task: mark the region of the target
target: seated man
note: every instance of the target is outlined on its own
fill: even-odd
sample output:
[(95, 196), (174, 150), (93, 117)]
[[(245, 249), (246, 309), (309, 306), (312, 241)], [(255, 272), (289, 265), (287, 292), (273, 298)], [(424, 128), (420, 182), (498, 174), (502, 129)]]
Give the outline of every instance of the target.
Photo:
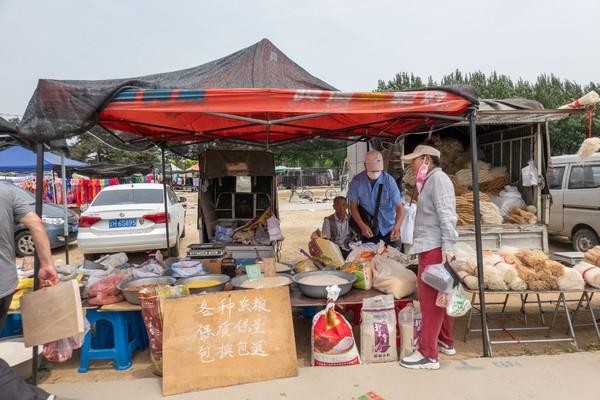
[(346, 198), (342, 196), (338, 196), (334, 198), (333, 203), (334, 213), (324, 219), (322, 227), (322, 236), (337, 244), (340, 248), (345, 259), (350, 251), (348, 244), (354, 238), (354, 234), (349, 226), (349, 216), (347, 211), (348, 207)]

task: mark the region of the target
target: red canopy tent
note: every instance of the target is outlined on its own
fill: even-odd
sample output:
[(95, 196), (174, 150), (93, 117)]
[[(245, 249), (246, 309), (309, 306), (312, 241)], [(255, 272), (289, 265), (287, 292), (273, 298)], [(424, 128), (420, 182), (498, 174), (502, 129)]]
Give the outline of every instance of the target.
[(177, 90), (125, 89), (118, 93), (100, 113), (98, 124), (108, 131), (122, 134), (127, 132), (130, 142), (140, 141), (201, 143), (215, 140), (255, 145), (278, 146), (309, 139), (320, 138), (351, 140), (374, 137), (392, 138), (411, 132), (426, 131), (436, 125), (465, 120), (465, 116), (475, 102), (473, 98), (456, 90), (442, 89), (396, 92), (350, 93), (316, 90), (269, 89), (248, 88), (242, 89)]

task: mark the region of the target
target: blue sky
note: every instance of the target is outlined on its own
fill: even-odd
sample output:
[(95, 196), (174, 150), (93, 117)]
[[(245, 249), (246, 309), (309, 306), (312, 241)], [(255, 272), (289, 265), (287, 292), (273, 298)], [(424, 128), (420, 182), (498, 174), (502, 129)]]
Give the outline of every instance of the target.
[(431, 75), (436, 79), (458, 68), (466, 72), (479, 70), (488, 73), (494, 70), (518, 78), (533, 80), (539, 73), (554, 73), (561, 77), (583, 83), (600, 81), (600, 2), (593, 0), (554, 1), (550, 0), (458, 1), (346, 1), (316, 0), (197, 1), (61, 0), (0, 0), (0, 42), (3, 56), (0, 62), (0, 114), (22, 114), (39, 78), (72, 79), (96, 79), (128, 77), (191, 67), (231, 53), (267, 37), (291, 58), (313, 74), (342, 90), (353, 91), (375, 89), (378, 79), (390, 79), (399, 71), (413, 72), (424, 77)]

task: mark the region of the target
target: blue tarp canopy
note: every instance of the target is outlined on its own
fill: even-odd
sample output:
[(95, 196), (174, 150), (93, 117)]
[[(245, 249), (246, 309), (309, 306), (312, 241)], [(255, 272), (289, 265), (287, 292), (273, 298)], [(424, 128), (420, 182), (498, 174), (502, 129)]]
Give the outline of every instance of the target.
[[(13, 146), (1, 151), (0, 152), (0, 172), (13, 172), (36, 171), (36, 154), (32, 151), (20, 146)], [(61, 156), (49, 152), (44, 152), (44, 170), (50, 170), (55, 166), (61, 166)], [(66, 158), (65, 159), (65, 166), (70, 167), (83, 167), (89, 165), (86, 163)]]

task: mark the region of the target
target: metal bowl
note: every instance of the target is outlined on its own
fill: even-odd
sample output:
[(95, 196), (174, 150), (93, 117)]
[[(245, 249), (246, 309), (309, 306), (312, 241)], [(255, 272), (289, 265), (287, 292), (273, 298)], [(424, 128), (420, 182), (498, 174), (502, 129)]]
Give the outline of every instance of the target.
[(206, 275), (198, 275), (180, 279), (176, 281), (176, 284), (186, 286), (193, 282), (202, 281), (206, 281), (211, 280), (220, 282), (219, 284), (212, 286), (201, 288), (188, 288), (190, 294), (197, 294), (207, 292), (216, 292), (223, 291), (226, 284), (230, 280), (229, 276), (222, 274), (210, 274)]
[[(278, 267), (276, 264), (276, 272), (278, 275), (281, 274), (288, 275), (292, 272), (292, 268), (289, 264), (278, 262), (275, 263), (280, 265)], [(243, 265), (239, 269), (245, 274), (246, 272), (246, 267), (247, 266)], [(261, 272), (263, 272), (263, 268), (261, 266)]]
[[(243, 287), (242, 284), (248, 280), (248, 276), (246, 275), (241, 275), (234, 277), (231, 281), (232, 286), (236, 289), (240, 289), (247, 290), (251, 288), (249, 288)], [(292, 284), (293, 282), (293, 278), (290, 274), (279, 273), (275, 275), (278, 276), (283, 276), (288, 277), (290, 281), (288, 285), (284, 285), (284, 286), (288, 286)]]
[(327, 297), (326, 285), (321, 286), (304, 284), (299, 281), (307, 276), (324, 275), (334, 275), (342, 278), (348, 280), (348, 283), (342, 284), (338, 284), (341, 290), (340, 292), (340, 296), (347, 294), (352, 288), (353, 283), (356, 281), (356, 276), (350, 273), (339, 271), (317, 271), (313, 272), (307, 272), (296, 274), (293, 278), (294, 282), (296, 283), (303, 294), (308, 297), (326, 299)]
[(116, 286), (123, 294), (126, 300), (130, 303), (140, 305), (139, 291), (131, 290), (126, 290), (128, 288), (147, 285), (158, 286), (167, 286), (171, 285), (175, 283), (176, 279), (172, 277), (161, 276), (159, 277), (146, 278), (134, 279), (126, 282), (122, 282)]

